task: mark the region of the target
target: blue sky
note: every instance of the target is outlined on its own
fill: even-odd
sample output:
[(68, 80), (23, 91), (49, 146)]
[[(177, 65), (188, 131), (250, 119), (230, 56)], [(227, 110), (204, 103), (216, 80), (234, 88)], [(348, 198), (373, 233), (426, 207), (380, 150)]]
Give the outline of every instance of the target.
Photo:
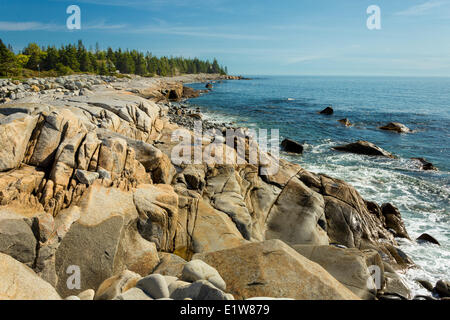
[[(324, 75), (365, 75), (450, 76), (450, 0), (278, 0), (111, 0), (107, 1), (97, 0), (70, 1), (62, 0), (0, 0), (0, 38), (18, 51), (31, 41), (42, 45), (53, 44), (58, 46), (82, 39), (87, 46), (95, 47), (97, 41), (103, 49), (109, 46), (150, 51), (156, 55), (178, 55), (211, 59), (216, 56), (221, 63), (227, 66), (231, 74)], [(82, 29), (69, 31), (66, 27), (66, 8), (73, 4), (79, 5), (82, 13)], [(369, 31), (366, 26), (368, 15), (365, 11), (369, 5), (378, 5), (381, 9), (382, 29)]]

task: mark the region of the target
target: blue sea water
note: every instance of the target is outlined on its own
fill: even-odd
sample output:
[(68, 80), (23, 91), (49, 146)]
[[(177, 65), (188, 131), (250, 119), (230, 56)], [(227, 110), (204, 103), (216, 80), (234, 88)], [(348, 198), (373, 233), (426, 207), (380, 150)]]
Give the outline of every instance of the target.
[[(305, 152), (301, 157), (281, 153), (282, 157), (300, 164), (308, 170), (340, 178), (351, 184), (367, 199), (380, 203), (391, 202), (400, 209), (410, 235), (413, 239), (426, 232), (435, 237), (442, 245), (419, 244), (405, 240), (399, 240), (402, 249), (420, 266), (405, 273), (405, 280), (415, 293), (427, 293), (413, 280), (417, 278), (427, 279), (433, 283), (440, 279), (450, 279), (450, 78), (354, 77), (323, 77), (259, 76), (247, 81), (226, 81), (214, 84), (214, 91), (189, 102), (200, 107), (210, 121), (233, 122), (237, 126), (280, 130), (280, 139), (287, 137), (305, 144)], [(375, 158), (332, 151), (333, 146), (353, 142), (357, 140), (367, 140), (396, 155), (397, 159)], [(415, 131), (409, 135), (382, 131), (377, 128), (389, 122), (400, 122)], [(420, 171), (412, 157), (423, 157), (439, 168), (439, 172)], [(330, 105), (334, 107), (335, 113), (331, 116), (318, 115), (319, 111)], [(337, 121), (346, 117), (355, 125), (347, 128)], [(190, 84), (194, 89), (204, 89), (204, 84)]]

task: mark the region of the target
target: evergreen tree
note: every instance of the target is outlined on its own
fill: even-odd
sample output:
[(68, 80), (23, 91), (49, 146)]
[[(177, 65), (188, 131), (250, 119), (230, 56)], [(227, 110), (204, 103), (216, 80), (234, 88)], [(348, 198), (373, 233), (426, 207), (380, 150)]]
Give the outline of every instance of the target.
[(42, 52), (38, 45), (34, 43), (30, 43), (27, 48), (24, 49), (23, 54), (29, 56), (29, 59), (26, 68), (34, 70), (38, 70), (38, 66), (40, 66), (41, 62), (41, 56)]
[(89, 54), (87, 51), (82, 51), (80, 54), (79, 62), (80, 66), (80, 71), (85, 72), (89, 72), (93, 71)]
[(8, 76), (12, 73), (13, 73), (17, 65), (15, 54), (9, 49), (5, 45), (1, 39), (0, 40), (0, 76)]
[(122, 49), (114, 50), (110, 48), (103, 52), (97, 42), (95, 52), (88, 50), (80, 39), (76, 45), (70, 44), (57, 49), (53, 46), (44, 47), (40, 48), (37, 44), (31, 43), (17, 56), (12, 52), (12, 48), (5, 46), (2, 41), (0, 46), (2, 57), (0, 61), (2, 67), (1, 74), (17, 72), (22, 68), (26, 68), (36, 70), (47, 71), (55, 70), (60, 74), (68, 74), (74, 72), (90, 72), (105, 74), (113, 74), (118, 70), (124, 74), (137, 74), (143, 76), (172, 76), (181, 74), (212, 73), (216, 73), (227, 74), (227, 67), (221, 67), (215, 58), (213, 62), (201, 60), (197, 58), (191, 59), (187, 59), (180, 57), (168, 57), (164, 56), (159, 58), (154, 56), (149, 52), (145, 54), (136, 50), (129, 50), (123, 51)]
[(43, 62), (42, 68), (45, 70), (52, 70), (56, 69), (57, 65), (59, 61), (59, 54), (58, 50), (54, 47), (48, 47), (46, 53), (47, 53), (46, 57)]

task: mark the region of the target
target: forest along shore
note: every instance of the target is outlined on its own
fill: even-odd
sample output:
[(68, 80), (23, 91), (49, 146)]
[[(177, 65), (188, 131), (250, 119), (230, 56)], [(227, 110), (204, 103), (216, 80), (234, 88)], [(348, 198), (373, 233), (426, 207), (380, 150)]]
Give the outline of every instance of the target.
[[(262, 175), (262, 165), (232, 163), (226, 164), (174, 165), (171, 160), (172, 149), (179, 143), (172, 141), (172, 133), (182, 125), (190, 128), (192, 122), (182, 119), (202, 117), (191, 115), (197, 111), (170, 102), (194, 97), (201, 93), (185, 87), (182, 83), (222, 81), (240, 78), (220, 75), (192, 75), (169, 78), (113, 77), (78, 75), (57, 78), (31, 79), (24, 82), (0, 80), (0, 273), (0, 299), (136, 300), (170, 299), (219, 300), (249, 299), (257, 297), (297, 299), (414, 299), (398, 273), (415, 265), (400, 249), (390, 229), (397, 230), (408, 236), (399, 212), (391, 205), (365, 201), (354, 188), (341, 180), (307, 171), (299, 165), (265, 155), (270, 161), (279, 161), (279, 171), (272, 175)], [(448, 296), (449, 283), (443, 282), (429, 288), (441, 297)], [(202, 142), (203, 150), (211, 144), (215, 137), (205, 137)], [(236, 150), (225, 145), (224, 153), (237, 156)]]

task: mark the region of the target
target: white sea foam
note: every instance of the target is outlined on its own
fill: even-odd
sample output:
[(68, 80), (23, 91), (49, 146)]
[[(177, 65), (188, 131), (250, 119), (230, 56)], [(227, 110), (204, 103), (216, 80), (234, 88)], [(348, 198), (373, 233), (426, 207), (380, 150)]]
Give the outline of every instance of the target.
[[(281, 153), (282, 157), (290, 161), (299, 163), (306, 169), (313, 172), (326, 174), (341, 179), (354, 186), (364, 198), (381, 204), (390, 202), (399, 208), (410, 236), (413, 240), (425, 232), (432, 235), (440, 242), (442, 246), (430, 244), (419, 244), (414, 241), (399, 239), (400, 248), (411, 257), (418, 267), (407, 270), (403, 276), (414, 295), (429, 295), (429, 293), (414, 280), (419, 279), (425, 279), (434, 284), (441, 279), (450, 279), (450, 248), (449, 244), (450, 234), (449, 224), (450, 220), (449, 204), (450, 188), (448, 184), (440, 184), (427, 180), (421, 179), (420, 174), (450, 174), (443, 172), (438, 173), (430, 172), (424, 173), (418, 168), (417, 164), (409, 159), (393, 159), (377, 158), (332, 151), (331, 148), (340, 143), (329, 139), (324, 139), (319, 145), (304, 144), (305, 152), (303, 156), (295, 156), (285, 153)], [(227, 122), (241, 124), (250, 127), (258, 127), (251, 120), (219, 113), (212, 113), (202, 110), (205, 119), (214, 122)]]
[[(440, 242), (441, 246), (430, 244), (419, 244), (414, 241), (399, 239), (400, 248), (411, 257), (418, 267), (409, 270), (403, 275), (414, 294), (430, 294), (414, 280), (419, 278), (427, 280), (434, 284), (441, 279), (450, 279), (450, 248), (449, 244), (450, 234), (449, 224), (450, 218), (449, 205), (450, 189), (449, 185), (438, 185), (410, 174), (419, 171), (408, 159), (399, 159), (395, 160), (369, 157), (330, 151), (331, 146), (337, 145), (330, 140), (326, 140), (322, 144), (315, 146), (308, 146), (309, 156), (301, 157), (286, 156), (292, 161), (300, 163), (304, 168), (313, 172), (322, 173), (344, 180), (354, 186), (364, 198), (381, 203), (391, 202), (400, 209), (407, 229), (413, 240), (425, 232), (431, 234)], [(425, 174), (434, 174), (432, 171)]]

